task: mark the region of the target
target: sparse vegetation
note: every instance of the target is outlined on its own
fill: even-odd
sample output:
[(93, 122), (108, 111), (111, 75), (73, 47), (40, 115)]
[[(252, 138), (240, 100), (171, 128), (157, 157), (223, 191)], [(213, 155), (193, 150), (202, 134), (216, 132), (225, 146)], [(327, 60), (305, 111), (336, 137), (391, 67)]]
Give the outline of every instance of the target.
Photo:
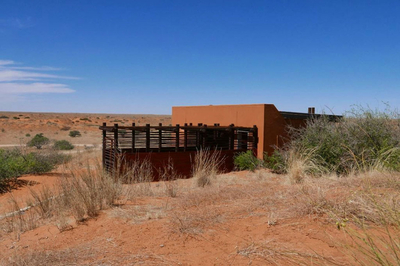
[(40, 174), (48, 172), (54, 169), (56, 165), (58, 165), (70, 159), (70, 157), (53, 152), (30, 153), (26, 153), (20, 149), (15, 149), (10, 151), (6, 150), (0, 150), (0, 192), (4, 192), (8, 190), (11, 185), (11, 188), (16, 181), (19, 176), (26, 174)]
[(40, 134), (36, 134), (29, 142), (28, 140), (27, 146), (30, 147), (37, 147), (35, 148), (40, 149), (44, 146), (50, 143), (50, 140), (46, 137), (42, 134), (44, 133), (38, 133)]
[(202, 187), (209, 185), (211, 185), (212, 181), (216, 176), (219, 172), (222, 165), (224, 159), (218, 150), (212, 151), (206, 149), (197, 151), (194, 162), (192, 172), (193, 177), (196, 182), (197, 186)]
[(0, 119), (9, 119), (9, 117), (4, 115), (2, 115), (1, 114)]
[(31, 137), (32, 136), (28, 133), (24, 135), (27, 137)]
[(265, 167), (270, 169), (276, 173), (281, 174), (285, 173), (285, 162), (283, 157), (281, 153), (277, 150), (276, 149), (270, 157), (266, 152), (264, 155), (264, 165)]
[(81, 135), (80, 131), (74, 130), (72, 131), (70, 131), (69, 134), (70, 137), (80, 137)]
[(65, 140), (58, 140), (60, 141), (55, 141), (54, 145), (53, 146), (54, 149), (59, 150), (70, 150), (74, 149), (74, 147), (69, 141)]
[(263, 162), (256, 157), (250, 149), (249, 151), (243, 152), (234, 157), (234, 163), (235, 167), (239, 170), (248, 170), (253, 171), (259, 167), (263, 166)]
[(70, 169), (71, 178), (63, 180), (60, 185), (60, 190), (62, 195), (58, 200), (58, 205), (64, 209), (64, 215), (72, 214), (78, 222), (83, 221), (87, 218), (91, 218), (98, 215), (99, 211), (111, 207), (121, 197), (122, 189), (120, 181), (107, 174), (101, 169), (100, 164), (96, 169), (92, 170), (88, 167), (84, 172), (77, 169)]
[(290, 133), (292, 140), (284, 149), (280, 150), (280, 156), (276, 157), (271, 161), (275, 160), (273, 164), (268, 164), (273, 168), (278, 168), (284, 171), (289, 172), (295, 161), (302, 161), (303, 169), (301, 170), (303, 175), (319, 175), (327, 173), (335, 173), (338, 175), (347, 175), (352, 173), (363, 172), (373, 170), (392, 170), (396, 171), (400, 170), (400, 122), (398, 113), (388, 110), (382, 111), (367, 109), (360, 107), (351, 111), (341, 120), (334, 122), (329, 121), (327, 117), (317, 117), (308, 121), (306, 127), (298, 129), (291, 128)]

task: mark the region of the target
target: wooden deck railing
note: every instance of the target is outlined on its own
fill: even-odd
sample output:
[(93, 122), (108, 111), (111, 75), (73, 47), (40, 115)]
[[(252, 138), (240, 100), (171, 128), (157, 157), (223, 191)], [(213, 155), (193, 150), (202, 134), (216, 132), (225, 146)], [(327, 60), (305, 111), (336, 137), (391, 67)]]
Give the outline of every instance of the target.
[(116, 154), (121, 153), (154, 152), (170, 152), (193, 151), (204, 149), (232, 150), (235, 151), (256, 150), (258, 141), (258, 130), (256, 126), (250, 127), (238, 127), (233, 125), (227, 126), (219, 126), (219, 124), (215, 124), (211, 126), (200, 124), (196, 126), (190, 124), (186, 124), (182, 126), (178, 124), (174, 126), (163, 126), (161, 123), (157, 126), (151, 126), (148, 124), (144, 126), (136, 126), (134, 122), (131, 126), (120, 126), (116, 124), (109, 126), (105, 123), (100, 128), (103, 132), (103, 165), (107, 170), (112, 168), (115, 164)]

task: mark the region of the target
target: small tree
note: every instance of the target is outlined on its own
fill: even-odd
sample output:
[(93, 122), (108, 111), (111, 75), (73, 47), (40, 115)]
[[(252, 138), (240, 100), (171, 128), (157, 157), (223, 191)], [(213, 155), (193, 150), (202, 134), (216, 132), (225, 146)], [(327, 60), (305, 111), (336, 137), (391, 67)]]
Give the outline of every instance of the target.
[(37, 149), (41, 149), (42, 147), (43, 146), (49, 144), (50, 140), (47, 137), (43, 136), (43, 133), (39, 133), (41, 134), (36, 134), (27, 144), (28, 147), (36, 147)]
[(70, 137), (80, 137), (81, 135), (81, 133), (79, 131), (75, 130), (74, 131), (70, 131), (69, 134)]
[(74, 147), (69, 141), (65, 140), (60, 140), (55, 142), (53, 147), (55, 148), (53, 149), (60, 150), (72, 150)]

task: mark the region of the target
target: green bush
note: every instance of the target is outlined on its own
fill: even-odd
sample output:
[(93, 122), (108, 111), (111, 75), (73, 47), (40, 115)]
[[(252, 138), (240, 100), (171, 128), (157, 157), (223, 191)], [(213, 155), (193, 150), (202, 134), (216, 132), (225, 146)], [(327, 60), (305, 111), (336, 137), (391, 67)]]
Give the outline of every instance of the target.
[(71, 131), (69, 133), (70, 138), (71, 137), (80, 137), (81, 135), (81, 133), (79, 131), (75, 130)]
[(307, 157), (318, 167), (323, 167), (329, 172), (334, 172), (339, 175), (346, 175), (353, 172), (361, 172), (376, 169), (400, 170), (400, 124), (399, 115), (389, 110), (382, 111), (367, 109), (359, 107), (349, 112), (340, 120), (335, 122), (329, 121), (327, 117), (319, 117), (309, 120), (305, 128), (295, 129), (290, 129), (290, 133), (292, 140), (286, 148), (286, 153), (299, 151), (303, 153), (307, 153), (313, 155)]
[(74, 147), (69, 141), (65, 140), (59, 140), (61, 141), (56, 141), (53, 146), (54, 149), (59, 150), (72, 150)]
[(239, 170), (249, 170), (253, 171), (257, 168), (261, 166), (262, 166), (263, 163), (258, 158), (254, 156), (253, 152), (250, 150), (248, 150), (248, 151), (240, 153), (236, 156), (234, 158), (234, 163), (235, 167)]
[(34, 153), (34, 152), (26, 154), (19, 149), (15, 149), (10, 151), (2, 150), (0, 148), (0, 193), (7, 191), (7, 189), (12, 182), (22, 175), (27, 174), (40, 174), (48, 172), (54, 169), (58, 165), (67, 161), (72, 157), (61, 154), (55, 152), (39, 153)]
[(35, 148), (40, 149), (43, 148), (41, 147), (50, 143), (50, 140), (46, 137), (43, 136), (43, 133), (39, 133), (41, 134), (36, 134), (27, 144), (28, 147), (37, 147)]
[(279, 150), (275, 150), (273, 154), (270, 157), (267, 152), (264, 155), (264, 166), (267, 168), (271, 169), (273, 172), (281, 174), (286, 173), (285, 160), (284, 156)]

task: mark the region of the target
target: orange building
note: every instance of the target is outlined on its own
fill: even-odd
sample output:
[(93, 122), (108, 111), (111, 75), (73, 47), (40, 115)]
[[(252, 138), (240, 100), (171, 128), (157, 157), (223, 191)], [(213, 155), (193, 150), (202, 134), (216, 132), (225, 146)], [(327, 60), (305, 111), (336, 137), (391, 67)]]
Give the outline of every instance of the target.
[(172, 125), (178, 124), (182, 125), (191, 123), (195, 125), (199, 123), (210, 125), (219, 124), (222, 126), (228, 126), (233, 123), (236, 126), (251, 127), (255, 125), (258, 127), (258, 133), (259, 139), (257, 153), (257, 158), (263, 158), (263, 154), (266, 152), (270, 154), (274, 151), (274, 148), (283, 144), (287, 136), (286, 130), (288, 125), (296, 127), (304, 126), (307, 119), (311, 116), (320, 116), (314, 114), (316, 108), (309, 108), (307, 113), (284, 112), (280, 111), (272, 104), (249, 104), (245, 105), (220, 105), (198, 106), (186, 106), (172, 107)]

